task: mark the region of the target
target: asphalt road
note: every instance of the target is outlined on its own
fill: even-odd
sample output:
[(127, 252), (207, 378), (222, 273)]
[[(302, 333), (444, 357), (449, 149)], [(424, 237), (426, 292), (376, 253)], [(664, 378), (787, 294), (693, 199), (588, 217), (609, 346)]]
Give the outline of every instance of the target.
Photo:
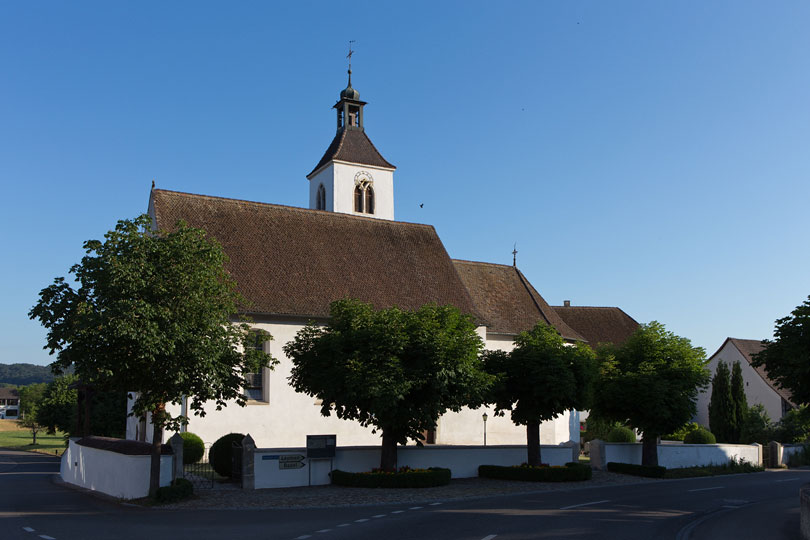
[(795, 470), (560, 491), (420, 505), (361, 506), (348, 508), (273, 510), (172, 511), (124, 506), (55, 484), (52, 477), (58, 472), (59, 460), (44, 455), (0, 450), (0, 540), (174, 539), (219, 540), (235, 538), (299, 540), (313, 539), (332, 540), (380, 539), (505, 540), (544, 538), (674, 539), (788, 539), (799, 538), (798, 488), (810, 480), (810, 471)]

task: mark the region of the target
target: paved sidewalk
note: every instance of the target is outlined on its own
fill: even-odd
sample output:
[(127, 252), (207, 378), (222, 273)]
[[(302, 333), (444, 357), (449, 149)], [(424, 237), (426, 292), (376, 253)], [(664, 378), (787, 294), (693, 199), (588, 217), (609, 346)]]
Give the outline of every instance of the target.
[(194, 498), (178, 503), (156, 507), (162, 509), (258, 509), (291, 508), (342, 507), (348, 506), (432, 502), (479, 498), (502, 495), (577, 489), (613, 485), (649, 483), (657, 480), (594, 470), (592, 479), (584, 482), (537, 483), (477, 478), (455, 479), (447, 486), (414, 489), (368, 488), (354, 488), (328, 485), (324, 486), (267, 489), (247, 491), (239, 489), (233, 484), (217, 485), (215, 489), (197, 491)]

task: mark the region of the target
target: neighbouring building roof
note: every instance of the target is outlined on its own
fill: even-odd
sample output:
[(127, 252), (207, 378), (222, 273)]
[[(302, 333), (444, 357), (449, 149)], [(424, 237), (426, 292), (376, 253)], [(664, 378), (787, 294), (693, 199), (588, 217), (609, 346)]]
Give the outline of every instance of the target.
[(369, 218), (336, 213), (154, 189), (150, 197), (150, 209), (159, 229), (171, 229), (181, 218), (192, 226), (201, 228), (221, 243), (230, 259), (227, 269), (238, 284), (238, 291), (252, 304), (244, 310), (250, 313), (309, 317), (327, 317), (331, 301), (349, 297), (371, 303), (378, 308), (397, 306), (404, 309), (416, 309), (428, 303), (452, 304), (484, 324), (442, 243), (432, 226)]
[(529, 330), (541, 321), (554, 327), (566, 340), (585, 341), (583, 337), (569, 326), (548, 304), (516, 267), (512, 266), (470, 261), (454, 260), (455, 267), (471, 296), (476, 309), (489, 323), (487, 331), (495, 333), (514, 334)]
[[(712, 358), (724, 347), (727, 342), (731, 343), (742, 355), (749, 364), (752, 364), (753, 356), (763, 350), (765, 345), (763, 341), (759, 340), (755, 340), (734, 338), (727, 338), (726, 342), (721, 346)], [(789, 391), (780, 387), (772, 380), (768, 377), (767, 372), (763, 366), (755, 367), (752, 365), (761, 378), (781, 397), (794, 407), (796, 406)]]
[(19, 391), (15, 388), (0, 388), (0, 399), (15, 399), (19, 398)]
[(340, 129), (334, 138), (321, 159), (308, 176), (312, 174), (332, 160), (342, 161), (391, 169), (395, 169), (394, 165), (385, 160), (362, 129)]
[(587, 340), (592, 347), (605, 343), (620, 345), (626, 341), (639, 327), (639, 323), (618, 307), (566, 306), (554, 306), (554, 310), (570, 327), (574, 329)]

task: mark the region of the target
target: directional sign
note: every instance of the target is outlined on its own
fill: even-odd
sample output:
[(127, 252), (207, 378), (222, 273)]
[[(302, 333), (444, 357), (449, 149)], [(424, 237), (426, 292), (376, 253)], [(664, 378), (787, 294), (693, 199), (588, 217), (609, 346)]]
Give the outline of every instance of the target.
[(304, 467), (306, 465), (301, 461), (279, 461), (279, 469), (299, 469)]
[(305, 456), (300, 454), (297, 454), (293, 455), (280, 455), (278, 459), (279, 459), (280, 462), (296, 462), (301, 461), (305, 459)]

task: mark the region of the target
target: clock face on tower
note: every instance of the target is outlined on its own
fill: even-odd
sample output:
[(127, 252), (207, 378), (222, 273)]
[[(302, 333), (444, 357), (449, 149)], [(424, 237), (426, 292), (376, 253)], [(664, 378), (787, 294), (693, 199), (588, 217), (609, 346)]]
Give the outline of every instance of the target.
[(373, 183), (373, 178), (369, 172), (365, 171), (361, 171), (356, 174), (354, 178), (356, 186), (364, 186)]

